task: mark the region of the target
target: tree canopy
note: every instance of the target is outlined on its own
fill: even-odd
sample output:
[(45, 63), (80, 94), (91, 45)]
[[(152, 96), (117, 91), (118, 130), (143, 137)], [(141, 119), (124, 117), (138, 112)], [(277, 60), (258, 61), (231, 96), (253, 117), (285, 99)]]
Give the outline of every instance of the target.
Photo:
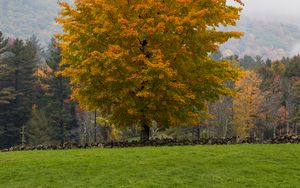
[[(73, 98), (78, 100), (81, 106), (88, 110), (99, 109), (102, 116), (114, 124), (120, 126), (138, 124), (142, 126), (144, 130), (149, 128), (152, 122), (156, 122), (160, 127), (190, 124), (197, 124), (200, 118), (206, 114), (206, 102), (217, 100), (220, 95), (231, 95), (232, 91), (223, 84), (225, 80), (236, 80), (239, 74), (238, 70), (234, 68), (226, 61), (216, 61), (210, 58), (210, 54), (218, 50), (219, 45), (226, 42), (231, 38), (239, 38), (243, 33), (235, 31), (221, 31), (218, 26), (226, 26), (235, 25), (238, 19), (241, 8), (228, 5), (226, 0), (217, 1), (213, 0), (121, 0), (117, 1), (111, 0), (76, 0), (74, 6), (62, 2), (61, 18), (57, 18), (57, 22), (63, 25), (64, 33), (56, 35), (59, 40), (59, 45), (62, 50), (62, 64), (64, 68), (60, 73), (65, 76), (69, 77), (73, 88)], [(241, 1), (235, 0), (241, 5)]]

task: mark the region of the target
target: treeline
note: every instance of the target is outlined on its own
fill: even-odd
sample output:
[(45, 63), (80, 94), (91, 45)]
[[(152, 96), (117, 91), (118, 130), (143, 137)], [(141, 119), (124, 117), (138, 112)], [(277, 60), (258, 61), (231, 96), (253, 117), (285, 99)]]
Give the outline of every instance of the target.
[(36, 38), (33, 37), (28, 40), (24, 41), (20, 39), (6, 39), (1, 33), (0, 43), (1, 51), (0, 49), (1, 56), (0, 67), (1, 65), (0, 84), (0, 147), (8, 147), (19, 144), (35, 144), (55, 142), (63, 143), (67, 140), (76, 139), (76, 135), (71, 131), (78, 126), (75, 115), (75, 110), (76, 104), (70, 101), (70, 88), (67, 80), (60, 76), (55, 76), (55, 71), (59, 70), (58, 65), (60, 61), (60, 53), (59, 49), (50, 44), (46, 51), (42, 51)]
[[(68, 80), (56, 73), (62, 69), (59, 65), (61, 58), (60, 49), (54, 45), (55, 41), (53, 39), (46, 49), (41, 48), (38, 41), (34, 36), (27, 40), (5, 38), (0, 32), (0, 148), (5, 148), (16, 145), (25, 144), (23, 145), (54, 144), (59, 145), (68, 142), (86, 143), (115, 140), (135, 139), (139, 137), (139, 129), (134, 125), (125, 129), (120, 129), (101, 118), (97, 111), (89, 112), (82, 110), (76, 102), (71, 99), (71, 87)], [(201, 119), (198, 126), (181, 126), (165, 129), (158, 129), (154, 122), (151, 129), (152, 138), (185, 138), (196, 139), (202, 137), (222, 137), (239, 136), (243, 137), (254, 136), (264, 139), (289, 134), (299, 134), (298, 125), (300, 117), (300, 55), (292, 58), (284, 58), (279, 61), (264, 60), (259, 57), (244, 56), (240, 59), (237, 55), (225, 58), (233, 63), (236, 67), (240, 67), (243, 75), (241, 79), (235, 83), (227, 82), (228, 86), (236, 90), (236, 95), (232, 97), (223, 97), (218, 101), (207, 105), (210, 116), (205, 119)], [(221, 53), (216, 53), (211, 57), (217, 60), (224, 59)]]
[[(62, 145), (67, 142), (85, 143), (98, 142), (103, 139), (107, 141), (119, 138), (120, 132), (114, 127), (97, 116), (97, 112), (86, 112), (79, 108), (78, 104), (71, 99), (71, 88), (68, 79), (56, 74), (62, 69), (59, 66), (61, 59), (60, 49), (54, 45), (55, 42), (53, 38), (47, 48), (43, 49), (40, 45), (38, 39), (34, 36), (27, 40), (6, 38), (0, 31), (0, 148), (6, 148), (17, 145), (36, 145), (40, 144), (49, 145)], [(134, 135), (138, 132), (133, 128), (133, 133), (128, 134)], [(124, 131), (123, 135), (127, 135), (126, 131)], [(101, 123), (102, 126), (97, 126)]]
[(265, 60), (258, 56), (255, 59), (250, 56), (244, 56), (242, 59), (237, 56), (233, 56), (226, 58), (244, 71), (243, 76), (240, 80), (235, 83), (231, 83), (237, 92), (236, 97), (222, 97), (220, 101), (208, 105), (211, 116), (201, 127), (204, 131), (206, 136), (240, 136), (244, 137), (249, 136), (255, 136), (263, 139), (267, 139), (273, 137), (299, 133), (300, 103), (300, 54), (291, 58), (283, 58), (277, 61)]
[(210, 116), (205, 119), (200, 120), (199, 126), (177, 127), (168, 129), (163, 131), (154, 129), (154, 136), (161, 138), (165, 137), (170, 138), (185, 138), (194, 139), (214, 137), (231, 137), (235, 136), (244, 137), (256, 137), (263, 140), (285, 135), (294, 135), (299, 134), (300, 106), (300, 54), (291, 58), (284, 58), (276, 61), (264, 60), (259, 56), (254, 58), (247, 55), (241, 58), (236, 55), (225, 58), (219, 51), (211, 56), (216, 60), (226, 59), (236, 66), (240, 68), (243, 76), (235, 83), (227, 82), (228, 86), (234, 89), (236, 92), (235, 96), (229, 97), (220, 96), (220, 100), (207, 104)]

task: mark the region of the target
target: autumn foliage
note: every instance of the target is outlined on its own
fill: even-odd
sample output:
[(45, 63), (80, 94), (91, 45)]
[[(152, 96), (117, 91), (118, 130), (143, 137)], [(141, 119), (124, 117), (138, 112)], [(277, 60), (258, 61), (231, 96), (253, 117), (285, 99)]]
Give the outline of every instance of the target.
[[(197, 124), (200, 117), (205, 116), (206, 102), (217, 100), (220, 95), (229, 95), (233, 92), (223, 84), (225, 80), (235, 80), (240, 73), (226, 61), (213, 61), (208, 54), (215, 52), (221, 44), (232, 38), (238, 38), (243, 34), (235, 31), (220, 31), (219, 26), (235, 25), (239, 18), (240, 8), (227, 5), (226, 0), (92, 0), (75, 0), (74, 7), (65, 3), (60, 3), (62, 9), (60, 13), (61, 17), (56, 19), (63, 27), (65, 33), (57, 35), (62, 52), (63, 58), (61, 66), (65, 67), (61, 74), (70, 78), (73, 89), (73, 98), (78, 100), (81, 106), (88, 110), (97, 109), (101, 110), (101, 115), (115, 125), (122, 126), (137, 124), (150, 127), (152, 122), (156, 122), (160, 126), (170, 126), (188, 124)], [(241, 1), (236, 1), (241, 5)]]
[(255, 120), (256, 120), (263, 116), (262, 107), (263, 102), (264, 104), (264, 97), (259, 87), (262, 81), (260, 77), (254, 72), (250, 71), (245, 71), (243, 77), (234, 84), (238, 92), (233, 101), (233, 120), (235, 132), (236, 135), (243, 137), (249, 136), (249, 130), (255, 128)]

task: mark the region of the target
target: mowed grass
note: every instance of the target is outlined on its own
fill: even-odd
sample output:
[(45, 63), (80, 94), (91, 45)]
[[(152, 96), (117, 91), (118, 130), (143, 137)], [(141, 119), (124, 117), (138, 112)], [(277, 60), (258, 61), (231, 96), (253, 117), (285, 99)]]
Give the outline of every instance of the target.
[(228, 145), (224, 146), (195, 146), (173, 147), (152, 147), (136, 148), (114, 149), (94, 149), (78, 150), (56, 151), (32, 151), (22, 152), (0, 153), (0, 187), (52, 187), (56, 188), (61, 187), (150, 187), (261, 187), (300, 187), (300, 145)]

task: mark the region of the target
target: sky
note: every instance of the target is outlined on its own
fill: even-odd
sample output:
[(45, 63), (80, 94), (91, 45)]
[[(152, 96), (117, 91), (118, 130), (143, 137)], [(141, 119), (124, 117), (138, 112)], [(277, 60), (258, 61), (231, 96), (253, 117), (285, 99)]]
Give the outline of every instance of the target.
[[(275, 18), (280, 20), (281, 21), (288, 19), (292, 19), (294, 22), (298, 17), (300, 23), (300, 0), (242, 0), (245, 4), (244, 10), (243, 11), (243, 15), (251, 16), (252, 17), (256, 17), (259, 19), (264, 19), (266, 20)], [(233, 0), (229, 1), (233, 2)]]

